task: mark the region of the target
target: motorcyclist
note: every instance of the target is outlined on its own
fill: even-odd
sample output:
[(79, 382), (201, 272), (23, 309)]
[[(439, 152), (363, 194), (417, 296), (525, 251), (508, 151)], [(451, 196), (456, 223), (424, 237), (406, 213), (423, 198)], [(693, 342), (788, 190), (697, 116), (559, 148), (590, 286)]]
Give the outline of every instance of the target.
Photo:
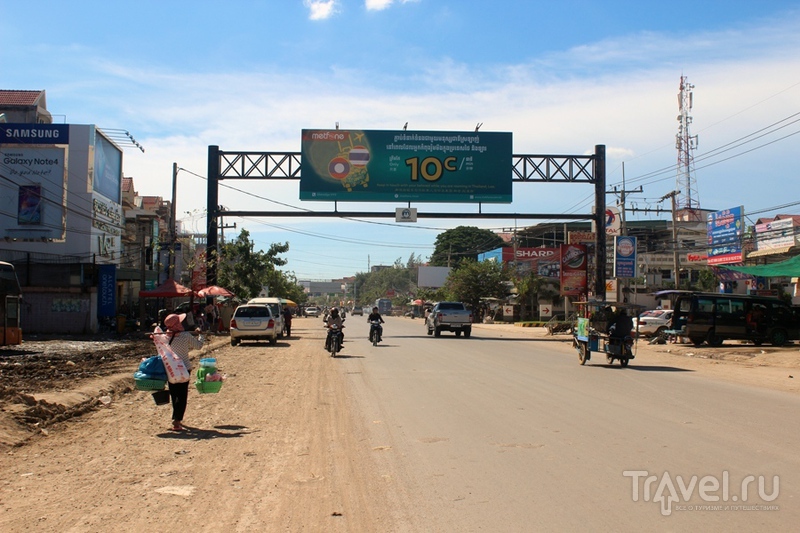
[[(340, 317), (339, 312), (337, 308), (332, 308), (328, 316), (325, 321), (326, 328), (329, 328), (334, 325), (338, 326), (339, 330), (339, 342), (340, 346), (344, 344), (343, 325), (344, 319)], [(328, 334), (326, 337), (326, 341), (325, 346), (326, 350), (330, 348), (330, 328)]]
[[(373, 321), (377, 321), (381, 324), (385, 323), (379, 311), (378, 307), (373, 307), (372, 310), (367, 319), (368, 323), (372, 324)], [(379, 326), (370, 326), (375, 328), (378, 333), (378, 341), (382, 340), (381, 339), (382, 331), (382, 327), (378, 325)]]
[(628, 316), (626, 311), (624, 308), (619, 310), (618, 314), (613, 322), (609, 327), (607, 332), (610, 337), (617, 339), (623, 339), (626, 337), (630, 336), (633, 329), (633, 323), (632, 318)]

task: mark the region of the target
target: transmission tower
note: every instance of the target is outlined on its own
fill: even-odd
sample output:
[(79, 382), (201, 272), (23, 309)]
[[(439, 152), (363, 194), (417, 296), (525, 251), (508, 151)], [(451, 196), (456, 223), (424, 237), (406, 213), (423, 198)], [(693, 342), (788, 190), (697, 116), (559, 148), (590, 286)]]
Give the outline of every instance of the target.
[(687, 214), (693, 214), (697, 216), (700, 205), (694, 173), (694, 151), (698, 144), (698, 135), (690, 135), (690, 126), (692, 119), (690, 112), (692, 108), (693, 98), (692, 90), (695, 86), (690, 84), (686, 76), (680, 76), (680, 91), (678, 97), (679, 109), (680, 113), (677, 118), (680, 124), (676, 138), (676, 146), (678, 153), (677, 175), (676, 180), (677, 202), (677, 208)]

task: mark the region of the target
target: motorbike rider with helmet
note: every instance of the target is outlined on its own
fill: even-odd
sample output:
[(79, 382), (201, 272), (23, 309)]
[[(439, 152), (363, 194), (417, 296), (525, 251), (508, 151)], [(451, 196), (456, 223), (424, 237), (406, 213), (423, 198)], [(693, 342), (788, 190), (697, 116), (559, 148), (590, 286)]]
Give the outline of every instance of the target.
[[(373, 307), (372, 310), (367, 319), (367, 322), (371, 324), (370, 336), (370, 340), (372, 340), (373, 332), (373, 328), (375, 331), (374, 333), (378, 335), (378, 341), (382, 340), (382, 328), (381, 324), (385, 323), (379, 311), (378, 307)], [(378, 322), (378, 324), (373, 324), (373, 322)]]
[(328, 335), (326, 336), (325, 347), (326, 350), (330, 349), (331, 330), (329, 329), (334, 325), (338, 326), (339, 342), (340, 347), (344, 343), (343, 326), (344, 319), (340, 317), (338, 309), (334, 307), (330, 311), (330, 313), (325, 321), (326, 327), (328, 330)]

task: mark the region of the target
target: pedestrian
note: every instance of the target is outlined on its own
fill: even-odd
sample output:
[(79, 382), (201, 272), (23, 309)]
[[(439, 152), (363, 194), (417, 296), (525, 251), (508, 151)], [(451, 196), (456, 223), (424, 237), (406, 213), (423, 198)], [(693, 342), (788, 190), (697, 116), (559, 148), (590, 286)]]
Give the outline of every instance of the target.
[[(194, 349), (199, 349), (203, 347), (204, 341), (200, 328), (196, 328), (194, 333), (184, 330), (184, 322), (187, 314), (170, 314), (164, 320), (169, 345), (173, 352), (180, 357), (190, 375), (191, 375), (191, 364), (189, 356), (189, 352)], [(173, 424), (170, 430), (175, 431), (184, 431), (183, 420), (187, 405), (188, 391), (190, 381), (182, 383), (168, 383), (169, 391), (173, 407), (172, 420)]]
[(290, 308), (287, 306), (283, 308), (284, 327), (287, 337), (291, 337), (292, 313)]

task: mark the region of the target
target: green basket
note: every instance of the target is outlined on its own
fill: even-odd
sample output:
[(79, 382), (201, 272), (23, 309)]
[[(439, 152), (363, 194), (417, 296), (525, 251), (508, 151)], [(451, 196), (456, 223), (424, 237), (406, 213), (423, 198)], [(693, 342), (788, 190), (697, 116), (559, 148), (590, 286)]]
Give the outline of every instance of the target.
[(196, 381), (195, 384), (198, 392), (202, 394), (207, 393), (218, 393), (221, 388), (223, 383), (222, 381), (208, 382), (204, 382)]
[(163, 390), (165, 387), (167, 382), (162, 380), (142, 379), (134, 379), (135, 383), (135, 387), (137, 390), (148, 391), (154, 391)]

